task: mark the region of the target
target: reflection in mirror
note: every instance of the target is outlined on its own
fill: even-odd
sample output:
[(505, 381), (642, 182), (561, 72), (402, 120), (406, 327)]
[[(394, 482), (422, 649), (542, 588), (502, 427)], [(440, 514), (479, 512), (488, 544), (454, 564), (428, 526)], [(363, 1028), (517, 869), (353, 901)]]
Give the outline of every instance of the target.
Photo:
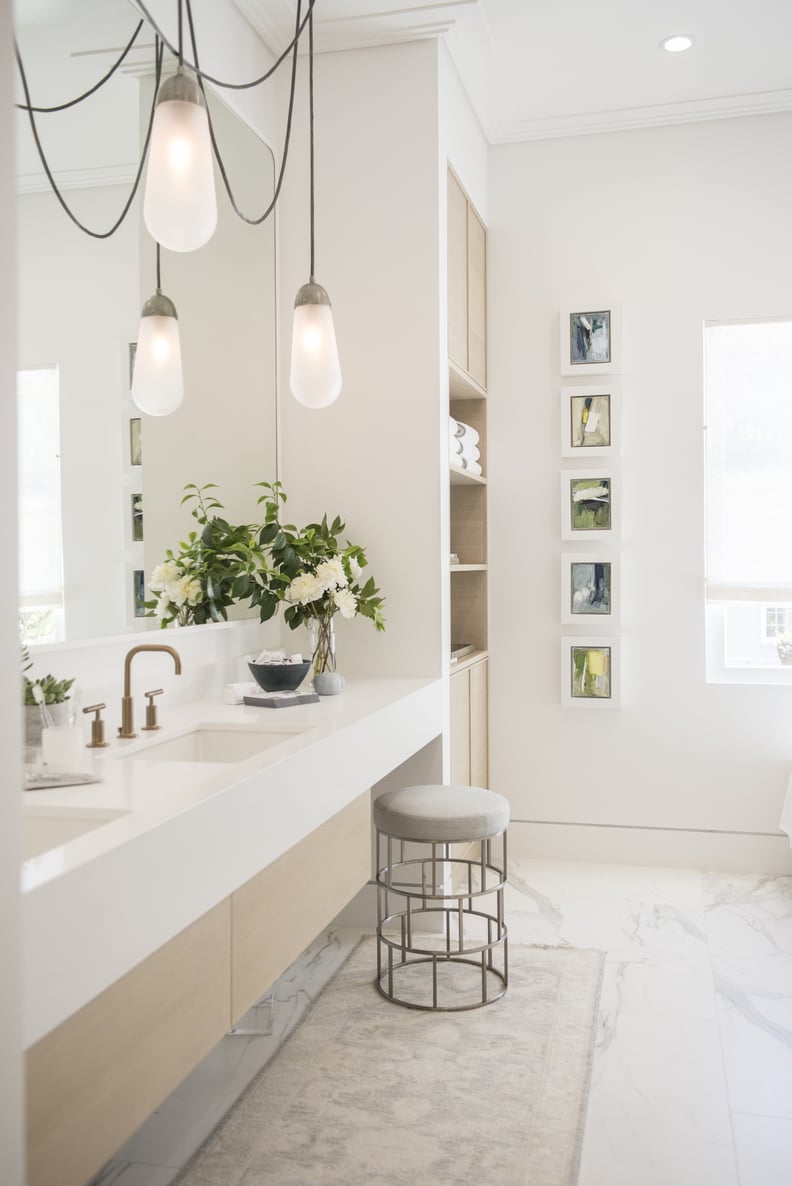
[[(275, 293), (274, 219), (252, 228), (234, 215), (218, 176), (218, 231), (204, 249), (188, 254), (162, 253), (162, 289), (175, 303), (179, 317), (185, 388), (184, 404), (168, 418), (144, 416), (131, 400), (130, 382), (140, 309), (156, 287), (154, 247), (142, 224), (139, 195), (120, 229), (108, 239), (90, 238), (71, 223), (45, 181), (24, 113), (18, 113), (18, 299), (20, 439), (21, 615), (29, 642), (87, 639), (158, 627), (154, 619), (141, 617), (145, 581), (170, 546), (175, 548), (194, 524), (180, 500), (184, 484), (216, 482), (229, 519), (244, 522), (257, 518), (255, 482), (276, 478)], [(153, 36), (143, 29), (137, 47), (112, 80), (91, 99), (66, 112), (38, 117), (41, 139), (68, 203), (87, 226), (104, 231), (115, 222), (129, 193), (153, 90)], [(130, 37), (138, 16), (126, 0), (82, 0), (77, 4), (47, 3), (19, 6), (18, 36), (34, 105), (53, 104), (80, 94), (108, 69)], [(217, 136), (240, 208), (260, 214), (274, 191), (274, 164), (271, 152), (226, 104), (210, 96)]]

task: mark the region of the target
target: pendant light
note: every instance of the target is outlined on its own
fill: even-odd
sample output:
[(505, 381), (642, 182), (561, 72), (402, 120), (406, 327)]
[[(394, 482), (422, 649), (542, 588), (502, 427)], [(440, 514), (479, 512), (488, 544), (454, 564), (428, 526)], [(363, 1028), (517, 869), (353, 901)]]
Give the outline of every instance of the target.
[(171, 413), (181, 404), (183, 397), (183, 383), (179, 329), (176, 309), (172, 301), (162, 293), (160, 275), (160, 243), (156, 244), (157, 292), (144, 303), (139, 326), (131, 391), (133, 400), (141, 411), (153, 416), (163, 416)]
[(321, 408), (333, 403), (341, 391), (342, 380), (330, 300), (326, 290), (314, 279), (314, 116), (313, 93), (313, 10), (309, 17), (310, 194), (310, 281), (301, 286), (295, 298), (290, 377), (290, 387), (297, 401), (309, 408)]
[(217, 224), (217, 212), (211, 139), (205, 99), (194, 76), (187, 73), (183, 65), (182, 0), (178, 0), (179, 33), (178, 38), (178, 72), (163, 82), (157, 95), (150, 145), (143, 206), (144, 221), (151, 236), (169, 250), (185, 253), (200, 248), (212, 237)]

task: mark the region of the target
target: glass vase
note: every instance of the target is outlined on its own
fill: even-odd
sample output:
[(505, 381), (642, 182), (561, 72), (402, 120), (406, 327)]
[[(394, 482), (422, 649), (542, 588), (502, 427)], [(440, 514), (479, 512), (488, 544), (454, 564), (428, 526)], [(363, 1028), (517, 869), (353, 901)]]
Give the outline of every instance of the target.
[(308, 626), (312, 658), (312, 663), (314, 676), (335, 672), (336, 668), (335, 639), (333, 619), (332, 614), (312, 619)]

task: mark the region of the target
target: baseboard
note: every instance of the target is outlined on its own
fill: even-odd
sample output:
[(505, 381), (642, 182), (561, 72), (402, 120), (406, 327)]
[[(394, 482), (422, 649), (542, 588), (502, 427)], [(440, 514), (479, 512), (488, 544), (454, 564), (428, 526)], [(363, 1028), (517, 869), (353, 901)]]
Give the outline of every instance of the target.
[(789, 838), (782, 834), (764, 834), (600, 825), (551, 823), (512, 820), (509, 829), (510, 858), (568, 860), (648, 866), (684, 867), (734, 872), (749, 872), (776, 875), (792, 875), (792, 853)]

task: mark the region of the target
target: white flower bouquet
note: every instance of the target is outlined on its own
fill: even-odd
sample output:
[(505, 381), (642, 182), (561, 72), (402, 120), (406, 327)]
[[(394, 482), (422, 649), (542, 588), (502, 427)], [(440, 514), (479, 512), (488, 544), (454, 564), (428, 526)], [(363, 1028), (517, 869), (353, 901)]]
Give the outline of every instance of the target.
[(364, 549), (347, 541), (342, 544), (338, 538), (345, 525), (337, 516), (330, 525), (325, 515), (320, 523), (312, 523), (301, 529), (280, 523), (281, 504), (287, 500), (279, 483), (260, 483), (265, 492), (258, 501), (265, 505), (265, 523), (259, 535), (259, 543), (267, 551), (268, 567), (256, 574), (263, 617), (272, 598), (285, 603), (284, 619), (292, 630), (305, 623), (315, 634), (314, 675), (336, 669), (332, 635), (332, 620), (336, 613), (349, 620), (362, 616), (371, 620), (377, 630), (384, 630), (383, 601), (373, 577), (362, 577), (367, 561)]

